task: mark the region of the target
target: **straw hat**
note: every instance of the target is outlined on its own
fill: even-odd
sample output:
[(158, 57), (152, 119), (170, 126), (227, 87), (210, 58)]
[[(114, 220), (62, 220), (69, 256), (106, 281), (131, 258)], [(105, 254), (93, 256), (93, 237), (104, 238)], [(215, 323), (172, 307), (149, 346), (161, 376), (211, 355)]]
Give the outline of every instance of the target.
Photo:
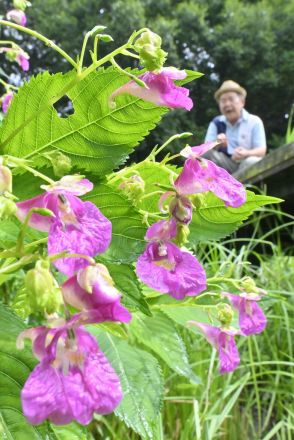
[(220, 88), (215, 92), (214, 96), (217, 101), (219, 101), (220, 96), (224, 93), (229, 92), (235, 92), (246, 98), (247, 93), (246, 90), (237, 83), (231, 80), (226, 80), (228, 81), (224, 81)]

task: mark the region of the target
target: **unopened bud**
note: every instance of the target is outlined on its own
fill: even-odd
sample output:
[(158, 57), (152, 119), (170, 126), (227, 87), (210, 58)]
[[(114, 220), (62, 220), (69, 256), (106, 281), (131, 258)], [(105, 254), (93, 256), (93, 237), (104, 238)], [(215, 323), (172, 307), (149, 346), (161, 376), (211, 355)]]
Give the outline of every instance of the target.
[(61, 177), (68, 174), (71, 171), (72, 167), (71, 159), (69, 157), (58, 151), (52, 151), (50, 152), (45, 154), (46, 158), (49, 159), (52, 165), (54, 174), (58, 177)]
[(139, 39), (135, 43), (134, 47), (140, 56), (140, 63), (149, 71), (157, 71), (161, 69), (165, 62), (167, 55), (167, 53), (161, 49), (161, 45), (162, 41), (160, 36), (148, 30), (148, 31), (142, 33)]
[(180, 223), (186, 225), (190, 223), (192, 219), (192, 204), (190, 200), (186, 197), (182, 196), (177, 196), (171, 200), (169, 207), (169, 211), (172, 216)]
[(127, 179), (122, 182), (119, 186), (120, 189), (124, 191), (128, 198), (136, 203), (141, 197), (144, 193), (145, 187), (145, 183), (143, 179), (138, 175), (133, 175)]
[(7, 191), (11, 193), (12, 191), (12, 175), (11, 170), (7, 167), (3, 165), (0, 165), (0, 194), (2, 194)]
[(248, 277), (244, 277), (244, 278), (240, 280), (240, 285), (241, 289), (247, 293), (258, 293), (259, 291), (258, 287), (256, 286), (255, 282), (252, 278)]
[(15, 214), (17, 211), (17, 207), (15, 203), (11, 198), (1, 195), (0, 196), (0, 219), (8, 219), (15, 215)]
[(218, 319), (222, 325), (222, 326), (227, 327), (229, 327), (233, 318), (234, 314), (232, 307), (228, 304), (221, 304), (219, 305), (218, 306)]
[(21, 9), (19, 10), (25, 11), (26, 7), (32, 6), (31, 5), (31, 3), (29, 1), (25, 0), (13, 0), (13, 4), (16, 9)]
[(54, 278), (49, 269), (49, 262), (40, 260), (36, 262), (35, 268), (28, 271), (25, 278), (25, 288), (27, 292), (30, 306), (33, 311), (45, 311), (50, 314), (58, 310), (62, 302), (62, 298), (60, 290), (56, 285)]
[(178, 223), (177, 226), (177, 234), (175, 238), (175, 243), (180, 247), (187, 243), (188, 241), (188, 237), (190, 233), (189, 227), (187, 225)]

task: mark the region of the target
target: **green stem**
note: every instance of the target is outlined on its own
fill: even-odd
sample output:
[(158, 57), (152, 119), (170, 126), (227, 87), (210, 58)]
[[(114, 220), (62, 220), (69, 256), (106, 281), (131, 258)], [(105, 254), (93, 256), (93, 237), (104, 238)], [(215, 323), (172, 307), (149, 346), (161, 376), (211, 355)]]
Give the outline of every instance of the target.
[(111, 58), (110, 62), (115, 68), (125, 75), (129, 77), (134, 81), (140, 86), (148, 89), (148, 88), (147, 84), (143, 81), (139, 79), (138, 78), (138, 77), (125, 70), (120, 67), (118, 63), (113, 59), (115, 58)]
[(16, 249), (16, 254), (19, 255), (23, 254), (24, 248), (24, 239), (27, 228), (32, 215), (34, 214), (35, 210), (35, 208), (31, 208), (26, 216), (23, 223), (20, 229), (17, 240)]
[(15, 157), (6, 155), (5, 158), (7, 158), (8, 162), (16, 167), (25, 169), (26, 170), (31, 173), (36, 177), (38, 177), (50, 184), (52, 184), (51, 185), (55, 183), (55, 181), (42, 173), (41, 173), (35, 169), (25, 164), (23, 159), (19, 159)]
[(0, 40), (0, 45), (6, 45), (17, 46), (18, 48), (18, 45), (14, 42), (10, 40)]
[(226, 282), (231, 284), (238, 289), (240, 289), (240, 287), (237, 281), (231, 278), (219, 277), (212, 277), (207, 279), (207, 283), (210, 284), (221, 282)]
[(91, 32), (87, 32), (84, 38), (81, 52), (77, 68), (78, 75), (79, 74), (83, 71), (82, 70), (83, 64), (86, 47), (89, 39), (91, 35)]
[(31, 263), (31, 262), (35, 261), (40, 257), (37, 255), (28, 255), (30, 256), (25, 256), (16, 262), (4, 267), (0, 269), (0, 274), (3, 274), (10, 273), (19, 269), (26, 265)]
[[(43, 244), (47, 243), (48, 239), (48, 237), (46, 237), (32, 242), (24, 246), (23, 247), (23, 253), (27, 253), (27, 251), (31, 248), (33, 248), (39, 245), (39, 244)], [(0, 252), (0, 258), (4, 258), (15, 257), (17, 256), (17, 253), (16, 246), (12, 248), (11, 248), (8, 250)]]
[(192, 135), (192, 133), (188, 132), (183, 132), (185, 133), (176, 134), (171, 137), (159, 148), (153, 152), (154, 157), (155, 156), (159, 154), (165, 147), (175, 140), (178, 139), (184, 138)]
[(68, 253), (67, 251), (63, 251), (63, 252), (56, 254), (50, 255), (49, 259), (51, 263), (52, 262), (61, 258), (82, 258), (86, 260), (92, 265), (96, 264), (95, 263), (95, 260), (92, 258), (86, 255), (77, 253)]
[(77, 69), (77, 63), (63, 50), (51, 40), (47, 38), (41, 34), (33, 30), (17, 24), (4, 20), (0, 20), (0, 25), (11, 27), (21, 32), (27, 33), (28, 34), (42, 41), (49, 47), (53, 49), (57, 52), (63, 57), (76, 69)]
[(141, 197), (141, 200), (148, 198), (154, 195), (161, 194), (165, 193), (163, 192), (165, 191), (153, 191), (153, 192), (146, 194), (145, 195)]

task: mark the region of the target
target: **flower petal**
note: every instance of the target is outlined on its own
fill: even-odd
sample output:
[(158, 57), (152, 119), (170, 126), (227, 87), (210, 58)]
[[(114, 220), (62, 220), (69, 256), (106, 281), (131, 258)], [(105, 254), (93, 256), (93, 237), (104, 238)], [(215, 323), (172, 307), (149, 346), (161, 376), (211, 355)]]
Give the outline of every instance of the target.
[[(46, 193), (37, 196), (33, 198), (20, 202), (16, 203), (18, 209), (16, 213), (18, 219), (23, 222), (31, 209), (34, 208), (46, 208), (51, 209), (47, 206), (48, 204), (48, 198)], [(51, 217), (39, 215), (34, 213), (31, 217), (29, 223), (31, 227), (41, 231), (48, 232), (52, 224), (53, 218)], [(52, 209), (53, 204), (51, 200), (50, 206)]]
[(145, 239), (149, 241), (167, 241), (176, 236), (177, 232), (177, 227), (176, 222), (173, 218), (169, 220), (161, 220), (151, 225), (148, 229), (145, 236)]
[(138, 258), (136, 270), (138, 276), (145, 284), (154, 289), (163, 293), (167, 293), (177, 299), (183, 299), (186, 295), (194, 296), (206, 289), (206, 276), (203, 268), (195, 257), (189, 253), (183, 252), (175, 245), (171, 243), (166, 243), (166, 256), (161, 255), (160, 245), (157, 243), (150, 243), (142, 255)]

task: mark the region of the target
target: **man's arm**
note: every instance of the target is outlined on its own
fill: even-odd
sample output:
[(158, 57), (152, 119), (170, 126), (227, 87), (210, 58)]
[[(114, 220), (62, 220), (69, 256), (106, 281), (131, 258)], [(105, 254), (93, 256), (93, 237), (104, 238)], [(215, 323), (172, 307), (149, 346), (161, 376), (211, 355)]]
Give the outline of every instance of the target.
[(254, 148), (248, 149), (241, 146), (236, 148), (232, 156), (232, 159), (238, 161), (243, 160), (247, 157), (253, 156), (262, 157), (266, 155), (267, 148), (266, 143), (266, 138), (263, 123), (259, 117), (257, 122), (254, 126), (252, 132), (252, 147)]
[(215, 122), (210, 122), (205, 138), (205, 142), (215, 141), (217, 137), (217, 129), (216, 124), (213, 123)]

